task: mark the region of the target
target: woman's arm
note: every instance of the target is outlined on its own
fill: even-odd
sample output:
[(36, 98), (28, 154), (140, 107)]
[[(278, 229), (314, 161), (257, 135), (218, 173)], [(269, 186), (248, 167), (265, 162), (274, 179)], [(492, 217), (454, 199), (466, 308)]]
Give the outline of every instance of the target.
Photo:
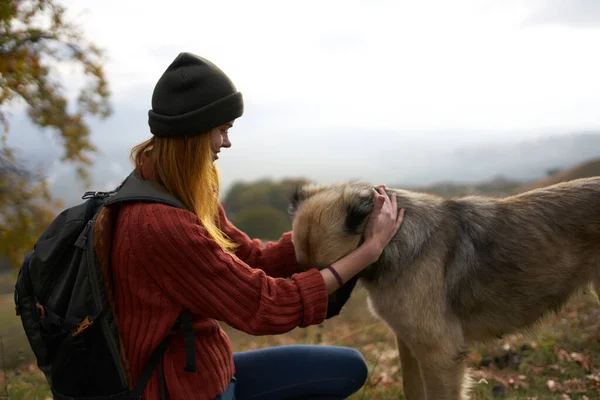
[[(384, 189), (386, 185), (379, 185), (378, 190), (372, 189), (375, 199), (374, 206), (365, 229), (363, 244), (357, 249), (333, 264), (332, 268), (339, 274), (344, 283), (367, 266), (375, 262), (379, 257), (384, 248), (394, 236), (402, 224), (405, 209), (398, 210), (395, 192), (390, 199)], [(262, 248), (257, 245), (258, 239), (251, 246), (252, 241), (242, 232), (237, 229), (226, 218), (224, 208), (220, 205), (220, 217), (226, 233), (231, 234), (232, 239), (246, 244), (235, 254), (240, 253), (242, 259), (257, 262), (261, 269), (271, 272), (282, 277), (281, 272), (291, 270), (290, 264), (300, 271), (307, 269), (298, 265), (294, 257), (293, 261), (288, 260), (289, 264), (282, 262), (282, 258), (275, 258), (284, 256), (277, 250), (289, 249), (293, 250), (290, 233), (286, 233), (280, 241), (279, 246), (275, 244), (269, 244), (266, 248)], [(329, 269), (321, 270), (329, 295), (339, 287), (339, 282)], [(286, 237), (290, 244), (284, 242)]]
[[(175, 301), (195, 313), (222, 321), (239, 330), (256, 335), (285, 333), (293, 329), (321, 323), (326, 315), (328, 295), (339, 287), (338, 282), (330, 271), (313, 269), (292, 275), (290, 280), (269, 277), (264, 271), (252, 268), (238, 258), (221, 250), (200, 224), (196, 216), (190, 212), (158, 204), (148, 204), (138, 208), (137, 214), (128, 216), (132, 224), (127, 239), (131, 241), (131, 257), (136, 257), (163, 291)], [(357, 249), (332, 265), (345, 282), (377, 259), (385, 246), (400, 226), (401, 218), (396, 218), (382, 206), (384, 201), (379, 196), (365, 235), (365, 242)]]
[(235, 226), (227, 217), (223, 206), (219, 205), (219, 221), (221, 229), (235, 242), (239, 245), (235, 252), (236, 256), (246, 263), (254, 268), (263, 269), (270, 277), (281, 277), (285, 278), (289, 277), (295, 273), (306, 271), (306, 267), (302, 266), (297, 262), (294, 247), (291, 240), (291, 232), (286, 232), (275, 242), (268, 242), (264, 245), (259, 239), (252, 239), (246, 234)]
[[(295, 273), (306, 271), (306, 267), (301, 265), (297, 261), (295, 252), (291, 237), (291, 232), (284, 232), (280, 238), (275, 242), (269, 241), (265, 245), (258, 239), (252, 239), (246, 234), (240, 230), (227, 218), (225, 210), (221, 203), (219, 206), (219, 221), (221, 229), (234, 241), (240, 245), (235, 252), (236, 256), (254, 268), (263, 269), (269, 276), (276, 277), (282, 277), (286, 278)], [(377, 185), (379, 192), (374, 194), (379, 197), (384, 192), (385, 185)], [(380, 202), (386, 200), (381, 197)]]
[[(403, 222), (404, 209), (398, 211), (397, 206), (396, 194), (394, 192), (390, 199), (381, 185), (378, 193), (374, 188), (375, 201), (373, 209), (370, 215), (363, 235), (364, 241), (360, 247), (346, 256), (331, 265), (341, 278), (345, 284), (363, 269), (376, 261), (380, 256), (383, 250), (395, 235)], [(324, 277), (329, 293), (331, 293), (340, 287), (335, 276), (329, 269), (324, 269), (320, 272)]]
[(327, 287), (321, 274), (315, 269), (293, 275), (290, 280), (269, 277), (263, 270), (253, 268), (235, 256), (224, 252), (210, 237), (195, 215), (187, 211), (158, 204), (147, 204), (140, 208), (138, 214), (126, 216), (130, 223), (128, 239), (131, 243), (131, 257), (136, 257), (160, 289), (175, 302), (197, 314), (222, 321), (235, 328), (252, 335), (276, 334), (287, 332), (299, 326), (303, 327), (323, 322), (327, 307)]

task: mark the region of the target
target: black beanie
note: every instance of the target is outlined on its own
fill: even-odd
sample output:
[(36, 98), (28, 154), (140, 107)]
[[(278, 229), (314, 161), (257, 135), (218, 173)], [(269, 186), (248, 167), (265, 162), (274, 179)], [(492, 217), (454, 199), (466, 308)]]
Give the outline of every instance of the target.
[(185, 52), (179, 54), (159, 79), (155, 87), (152, 97), (152, 108), (149, 112), (149, 124), (151, 133), (156, 136), (163, 137), (177, 137), (197, 135), (207, 132), (216, 127), (240, 117), (243, 113), (243, 98), (226, 74), (210, 61), (190, 53)]

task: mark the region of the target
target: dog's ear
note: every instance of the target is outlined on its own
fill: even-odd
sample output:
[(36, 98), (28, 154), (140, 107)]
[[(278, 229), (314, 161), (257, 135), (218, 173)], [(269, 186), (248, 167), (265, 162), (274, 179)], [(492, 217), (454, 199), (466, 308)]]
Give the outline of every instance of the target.
[(288, 210), (288, 214), (293, 218), (303, 198), (302, 194), (303, 190), (302, 186), (299, 184), (294, 187), (294, 188), (290, 196), (289, 201)]
[(374, 207), (374, 196), (370, 191), (366, 193), (358, 193), (350, 198), (350, 200), (347, 205), (347, 212), (345, 224), (346, 232), (350, 234), (362, 234), (365, 228), (368, 218)]
[(319, 185), (311, 182), (303, 184), (299, 183), (295, 186), (290, 195), (289, 199), (288, 212), (292, 218), (293, 218), (302, 202), (321, 192), (329, 189), (329, 186), (325, 185)]

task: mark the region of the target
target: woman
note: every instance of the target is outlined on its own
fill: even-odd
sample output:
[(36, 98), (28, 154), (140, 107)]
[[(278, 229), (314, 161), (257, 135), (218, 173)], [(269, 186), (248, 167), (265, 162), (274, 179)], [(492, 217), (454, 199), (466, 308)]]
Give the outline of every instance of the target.
[[(184, 341), (181, 335), (174, 337), (164, 357), (163, 370), (168, 396), (173, 399), (272, 399), (303, 398), (342, 399), (357, 391), (366, 381), (366, 364), (360, 353), (352, 349), (321, 346), (290, 346), (232, 354), (230, 342), (216, 321), (222, 321), (235, 328), (252, 335), (282, 334), (293, 329), (321, 323), (328, 312), (328, 296), (378, 258), (401, 224), (403, 214), (396, 211), (395, 198), (375, 191), (376, 203), (362, 246), (323, 271), (304, 268), (296, 263), (290, 232), (285, 233), (280, 240), (263, 247), (259, 240), (252, 240), (230, 223), (218, 201), (219, 178), (215, 163), (222, 149), (232, 146), (227, 132), (243, 113), (242, 96), (223, 72), (209, 61), (188, 53), (181, 53), (158, 80), (153, 95), (148, 124), (154, 137), (132, 149), (132, 159), (141, 177), (159, 184), (184, 203), (190, 211), (158, 204), (138, 203), (123, 205), (118, 216), (113, 244), (112, 261), (120, 328), (133, 378), (137, 379), (151, 352), (169, 332), (183, 308), (192, 313), (197, 365), (196, 373), (184, 372), (185, 356)], [(144, 393), (146, 399), (159, 399), (159, 372), (155, 372)]]

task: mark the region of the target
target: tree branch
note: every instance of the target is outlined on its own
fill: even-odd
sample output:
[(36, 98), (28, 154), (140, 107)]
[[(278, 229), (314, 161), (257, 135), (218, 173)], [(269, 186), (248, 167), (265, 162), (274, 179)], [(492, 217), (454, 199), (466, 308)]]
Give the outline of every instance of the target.
[[(59, 40), (55, 34), (46, 33), (41, 31), (34, 30), (34, 32), (25, 31), (21, 31), (13, 32), (12, 35), (18, 39), (6, 41), (0, 47), (0, 57), (9, 57), (17, 52), (17, 50), (27, 44), (34, 44), (39, 42), (42, 40)], [(8, 43), (12, 44), (10, 48), (5, 47)], [(26, 35), (23, 37), (19, 37), (21, 33)]]

